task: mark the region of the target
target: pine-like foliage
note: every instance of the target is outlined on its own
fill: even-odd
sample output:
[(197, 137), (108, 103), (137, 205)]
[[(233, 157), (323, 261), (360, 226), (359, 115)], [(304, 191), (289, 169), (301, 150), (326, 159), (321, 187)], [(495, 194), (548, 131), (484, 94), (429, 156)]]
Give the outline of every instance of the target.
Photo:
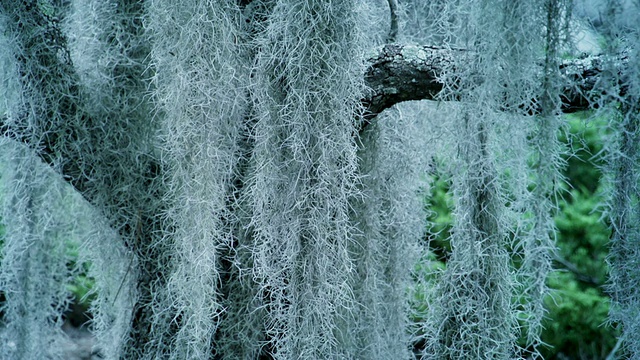
[[(623, 345), (630, 358), (637, 358), (640, 354), (640, 294), (638, 276), (638, 256), (640, 256), (640, 204), (639, 173), (640, 154), (637, 147), (640, 142), (640, 62), (638, 50), (640, 43), (640, 27), (637, 20), (640, 6), (637, 1), (631, 1), (624, 4), (620, 1), (608, 1), (607, 6), (606, 28), (608, 37), (606, 50), (610, 60), (605, 66), (609, 79), (601, 84), (609, 96), (602, 99), (603, 112), (610, 120), (609, 129), (615, 135), (607, 149), (607, 167), (605, 171), (611, 183), (609, 216), (612, 229), (611, 248), (609, 257), (610, 273), (608, 289), (612, 299), (611, 316), (610, 320), (619, 324), (622, 329)], [(624, 52), (626, 63), (622, 71), (615, 69), (620, 65), (616, 59)], [(617, 95), (622, 91), (625, 95), (621, 97)]]

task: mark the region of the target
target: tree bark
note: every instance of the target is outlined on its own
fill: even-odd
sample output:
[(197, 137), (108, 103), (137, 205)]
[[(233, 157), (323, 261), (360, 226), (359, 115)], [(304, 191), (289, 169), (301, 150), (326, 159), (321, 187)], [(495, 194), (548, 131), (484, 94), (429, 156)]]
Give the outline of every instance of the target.
[[(362, 102), (365, 109), (364, 121), (369, 122), (384, 110), (400, 102), (416, 100), (434, 100), (445, 85), (442, 81), (445, 71), (453, 66), (454, 61), (462, 57), (472, 58), (474, 54), (469, 50), (447, 48), (424, 45), (409, 45), (387, 44), (367, 59), (368, 69), (365, 74), (365, 81), (370, 90)], [(563, 91), (561, 108), (564, 113), (569, 113), (586, 110), (592, 107), (598, 107), (599, 94), (594, 91), (603, 71), (604, 58), (598, 55), (562, 61), (560, 67), (564, 82), (561, 87)], [(619, 65), (618, 72), (622, 71), (628, 61), (627, 54), (621, 54), (615, 62)], [(543, 66), (535, 63), (531, 66)], [(451, 86), (456, 84), (446, 84)]]
[[(364, 75), (366, 84), (369, 89), (362, 101), (365, 110), (362, 119), (361, 130), (379, 114), (394, 105), (405, 101), (428, 100), (435, 100), (445, 84), (441, 82), (446, 70), (451, 68), (454, 61), (460, 57), (473, 57), (473, 52), (463, 49), (455, 49), (423, 45), (408, 45), (388, 44), (377, 50), (367, 59), (368, 67)], [(604, 61), (603, 56), (598, 55), (577, 59), (565, 60), (559, 66), (564, 80), (561, 110), (565, 113), (570, 113), (599, 107), (599, 95), (596, 91), (596, 85), (602, 74)], [(627, 54), (622, 54), (617, 58), (618, 72), (622, 71), (628, 61)], [(43, 154), (53, 153), (56, 143), (39, 144)], [(6, 137), (8, 129), (2, 118), (0, 121), (0, 129)], [(71, 183), (78, 180), (69, 174), (63, 174)], [(51, 159), (44, 155), (44, 160), (50, 164)], [(16, 139), (27, 143), (29, 139)], [(531, 66), (541, 66), (539, 63)], [(624, 86), (621, 91), (625, 91)]]

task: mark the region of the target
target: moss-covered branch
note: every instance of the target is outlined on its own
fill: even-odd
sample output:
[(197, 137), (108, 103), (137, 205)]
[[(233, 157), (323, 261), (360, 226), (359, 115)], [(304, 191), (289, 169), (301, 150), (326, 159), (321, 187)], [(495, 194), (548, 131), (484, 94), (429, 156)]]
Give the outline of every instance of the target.
[[(369, 66), (364, 78), (372, 92), (362, 101), (366, 110), (365, 120), (369, 121), (382, 111), (400, 102), (416, 100), (433, 100), (443, 87), (442, 78), (444, 74), (444, 69), (448, 68), (453, 61), (462, 57), (473, 58), (473, 53), (463, 49), (456, 49), (437, 47), (425, 45), (404, 45), (390, 44), (383, 47), (371, 55), (368, 60)], [(560, 65), (561, 74), (564, 80), (562, 87), (562, 112), (569, 113), (588, 109), (599, 95), (592, 92), (602, 72), (603, 57), (598, 55), (579, 59), (564, 60)], [(619, 60), (620, 70), (627, 65), (627, 55), (621, 54)], [(537, 63), (531, 66), (543, 66)]]
[[(370, 94), (362, 101), (367, 110), (366, 118), (371, 119), (384, 110), (400, 102), (416, 100), (432, 100), (442, 90), (443, 84), (440, 80), (443, 74), (443, 69), (456, 58), (463, 56), (473, 56), (468, 50), (446, 48), (427, 45), (409, 45), (389, 44), (372, 52), (368, 60), (368, 69), (365, 75), (365, 81), (371, 90)], [(579, 59), (564, 60), (560, 66), (565, 79), (562, 111), (570, 113), (587, 109), (591, 103), (589, 94), (593, 91), (594, 87), (600, 76), (604, 59), (600, 54)], [(621, 68), (625, 66), (627, 62), (626, 53), (619, 56), (619, 63)]]
[[(400, 102), (420, 100), (434, 100), (443, 87), (443, 71), (456, 59), (460, 57), (472, 57), (473, 53), (463, 49), (455, 49), (438, 47), (426, 45), (408, 45), (388, 44), (373, 52), (367, 60), (368, 66), (365, 76), (365, 82), (370, 89), (369, 94), (362, 100), (365, 110), (364, 119), (368, 122), (384, 110)], [(568, 113), (585, 110), (596, 103), (599, 94), (593, 92), (594, 87), (601, 75), (603, 61), (602, 56), (598, 55), (579, 59), (564, 60), (560, 66), (562, 75), (564, 79), (561, 111)], [(623, 54), (619, 57), (620, 70), (626, 66), (627, 56)], [(0, 129), (6, 130), (5, 119), (0, 119)], [(44, 149), (55, 149), (55, 144), (45, 144)]]

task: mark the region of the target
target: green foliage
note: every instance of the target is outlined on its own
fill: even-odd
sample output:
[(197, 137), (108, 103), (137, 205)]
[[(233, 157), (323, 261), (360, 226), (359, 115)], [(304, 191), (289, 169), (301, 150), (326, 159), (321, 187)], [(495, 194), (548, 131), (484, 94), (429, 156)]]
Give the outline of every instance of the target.
[(609, 297), (604, 293), (602, 288), (607, 276), (607, 268), (605, 260), (608, 250), (610, 231), (603, 219), (602, 209), (603, 197), (599, 193), (587, 194), (574, 190), (570, 199), (561, 204), (561, 211), (556, 217), (558, 248), (558, 255), (562, 260), (556, 263), (560, 270), (551, 276), (548, 283), (554, 291), (547, 299), (548, 318), (544, 323), (545, 329), (542, 335), (543, 341), (552, 347), (543, 350), (546, 359), (561, 358), (560, 355), (590, 359), (603, 359), (615, 345), (618, 333), (607, 323), (609, 307)]
[(572, 191), (570, 199), (566, 202), (561, 203), (559, 214), (555, 217), (555, 221), (558, 233), (557, 239), (559, 248), (558, 254), (565, 259), (576, 266), (576, 271), (589, 277), (593, 285), (604, 284), (607, 274), (606, 257), (610, 235), (610, 231), (604, 220), (602, 211), (604, 200), (601, 194), (587, 194), (577, 191)]
[[(93, 300), (97, 298), (95, 279), (88, 275), (90, 264), (86, 263), (78, 264), (80, 257), (77, 243), (73, 241), (66, 241), (59, 239), (55, 239), (55, 241), (63, 241), (67, 244), (66, 247), (67, 261), (66, 266), (69, 273), (74, 274), (64, 286), (72, 298), (70, 306), (74, 308), (78, 307), (84, 312), (88, 312), (92, 305)], [(5, 227), (0, 217), (0, 257), (4, 252), (4, 241), (6, 234)], [(5, 299), (4, 291), (0, 290), (0, 309)], [(63, 210), (65, 212), (72, 212), (71, 207)], [(0, 322), (2, 319), (0, 314)]]
[(545, 329), (542, 335), (543, 341), (552, 347), (543, 349), (543, 353), (547, 359), (561, 358), (561, 353), (565, 356), (592, 359), (600, 359), (606, 357), (615, 345), (618, 333), (607, 323), (610, 298), (604, 293), (603, 286), (607, 278), (608, 272), (606, 260), (611, 232), (604, 216), (605, 200), (601, 167), (602, 161), (598, 155), (603, 148), (607, 135), (603, 129), (606, 119), (600, 118), (590, 118), (587, 113), (564, 117), (569, 124), (567, 133), (561, 133), (561, 139), (572, 147), (572, 156), (567, 159), (567, 166), (564, 171), (569, 188), (561, 199), (559, 210), (555, 218), (557, 243), (558, 247), (555, 264), (559, 270), (550, 277), (549, 284), (554, 291), (545, 301), (548, 311), (548, 318), (544, 323)]
[(81, 306), (82, 308), (89, 309), (91, 306), (92, 301), (96, 298), (97, 294), (95, 292), (95, 279), (83, 274), (84, 275), (79, 275), (74, 278), (71, 283), (66, 286), (69, 292), (73, 294), (74, 298), (74, 302), (77, 306)]
[(618, 334), (609, 326), (605, 325), (607, 321), (609, 309), (609, 298), (603, 294), (601, 290), (593, 287), (587, 287), (575, 280), (575, 275), (568, 273), (556, 272), (549, 279), (549, 286), (555, 291), (544, 301), (549, 310), (548, 319), (543, 322), (544, 330), (542, 334), (542, 340), (550, 346), (542, 349), (542, 353), (545, 359), (562, 359), (567, 357), (585, 359), (604, 359), (616, 344)]
[(607, 119), (603, 117), (594, 117), (592, 112), (585, 111), (563, 116), (568, 125), (565, 131), (559, 133), (559, 139), (570, 148), (570, 156), (565, 156), (566, 166), (563, 171), (565, 177), (570, 189), (574, 189), (586, 194), (594, 194), (598, 189), (602, 175), (602, 166), (605, 164), (601, 155), (609, 132), (606, 127)]
[[(607, 123), (605, 118), (591, 118), (587, 112), (563, 117), (567, 124), (566, 130), (558, 133), (559, 139), (571, 149), (563, 170), (567, 189), (562, 194), (557, 212), (554, 218), (557, 249), (557, 257), (554, 263), (557, 270), (546, 280), (552, 291), (544, 300), (547, 313), (543, 321), (542, 342), (549, 345), (539, 348), (545, 359), (561, 359), (565, 356), (570, 358), (603, 359), (616, 344), (618, 333), (611, 325), (607, 325), (609, 298), (604, 292), (603, 288), (608, 272), (606, 261), (611, 230), (604, 218), (605, 198), (602, 189), (602, 160), (598, 155), (608, 137), (602, 127)], [(428, 210), (428, 223), (427, 236), (432, 253), (421, 261), (416, 270), (416, 274), (423, 274), (413, 295), (414, 321), (423, 321), (428, 314), (429, 292), (439, 272), (446, 267), (446, 260), (451, 250), (448, 239), (452, 221), (450, 184), (445, 177), (436, 175), (425, 203)], [(519, 344), (526, 348), (526, 339), (520, 338)]]
[[(66, 286), (67, 290), (73, 295), (73, 299), (74, 305), (86, 310), (90, 308), (93, 300), (97, 298), (95, 279), (89, 275), (91, 264), (87, 262), (82, 262), (82, 256), (79, 250), (79, 245), (77, 239), (70, 239), (65, 241), (63, 240), (66, 245), (66, 252), (68, 257), (67, 266), (70, 271), (75, 270), (75, 275)], [(66, 211), (72, 213), (74, 204), (70, 204)]]
[[(412, 308), (411, 317), (411, 321), (415, 323), (421, 323), (427, 321), (426, 317), (429, 316), (429, 303), (433, 300), (429, 298), (430, 289), (435, 286), (440, 274), (446, 267), (446, 263), (438, 259), (433, 251), (419, 259), (415, 267), (414, 272), (415, 276), (414, 285), (410, 292), (412, 296), (410, 300)], [(419, 329), (416, 335), (419, 337), (422, 335)]]
[(436, 173), (432, 182), (431, 181), (430, 195), (426, 197), (425, 206), (427, 213), (427, 219), (426, 240), (431, 251), (436, 255), (438, 260), (446, 262), (447, 257), (451, 250), (449, 239), (450, 239), (453, 222), (453, 217), (451, 212), (453, 205), (453, 201), (451, 193), (449, 192), (450, 182), (443, 174)]

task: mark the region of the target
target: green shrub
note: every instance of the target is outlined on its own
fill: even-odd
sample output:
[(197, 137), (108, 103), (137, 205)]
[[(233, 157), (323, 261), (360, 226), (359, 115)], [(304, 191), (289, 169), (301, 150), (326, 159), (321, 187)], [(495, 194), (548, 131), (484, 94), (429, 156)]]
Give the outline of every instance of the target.
[[(566, 166), (563, 172), (566, 179), (566, 191), (559, 197), (558, 211), (554, 218), (556, 229), (555, 237), (558, 250), (554, 260), (554, 267), (558, 270), (546, 280), (553, 293), (544, 300), (548, 313), (543, 323), (544, 329), (540, 337), (548, 346), (540, 350), (545, 359), (603, 359), (615, 345), (619, 334), (612, 326), (606, 325), (609, 309), (609, 298), (602, 288), (607, 278), (608, 270), (605, 260), (608, 250), (610, 231), (603, 214), (604, 197), (601, 190), (602, 162), (597, 156), (603, 148), (605, 119), (589, 119), (588, 112), (565, 116), (567, 122), (566, 133), (559, 134), (561, 141), (570, 148), (570, 156), (565, 156)], [(445, 268), (450, 250), (449, 238), (453, 220), (451, 212), (452, 200), (449, 190), (450, 181), (444, 175), (436, 174), (433, 179), (431, 191), (425, 202), (428, 213), (428, 227), (426, 235), (431, 253), (416, 269), (416, 273), (421, 274), (425, 277), (413, 295), (414, 321), (419, 322), (427, 315), (428, 286), (432, 285), (437, 271)], [(519, 344), (523, 347), (527, 339), (521, 338)]]
[(607, 276), (607, 267), (605, 261), (610, 232), (602, 217), (602, 210), (597, 210), (602, 201), (600, 193), (591, 194), (574, 190), (568, 200), (560, 204), (561, 211), (556, 217), (558, 253), (556, 263), (558, 270), (548, 280), (549, 286), (554, 290), (553, 295), (546, 299), (546, 306), (549, 312), (541, 339), (551, 346), (542, 352), (546, 359), (578, 358), (583, 359), (604, 359), (615, 345), (618, 333), (610, 326), (606, 325), (609, 309), (609, 298), (604, 292), (602, 288)]
[(568, 189), (561, 198), (558, 212), (555, 217), (557, 245), (558, 249), (554, 264), (557, 270), (548, 280), (548, 284), (553, 290), (553, 295), (548, 297), (545, 302), (548, 312), (547, 318), (544, 322), (545, 329), (541, 335), (543, 341), (550, 346), (542, 351), (546, 359), (603, 359), (616, 344), (617, 333), (612, 326), (606, 326), (609, 309), (609, 298), (602, 288), (606, 280), (608, 271), (605, 259), (608, 253), (610, 230), (604, 219), (603, 206), (601, 161), (599, 155), (605, 141), (603, 129), (606, 119), (590, 118), (588, 112), (566, 116), (568, 123), (566, 134), (561, 134), (561, 138), (571, 149), (571, 155), (566, 158), (567, 165), (564, 171)]

